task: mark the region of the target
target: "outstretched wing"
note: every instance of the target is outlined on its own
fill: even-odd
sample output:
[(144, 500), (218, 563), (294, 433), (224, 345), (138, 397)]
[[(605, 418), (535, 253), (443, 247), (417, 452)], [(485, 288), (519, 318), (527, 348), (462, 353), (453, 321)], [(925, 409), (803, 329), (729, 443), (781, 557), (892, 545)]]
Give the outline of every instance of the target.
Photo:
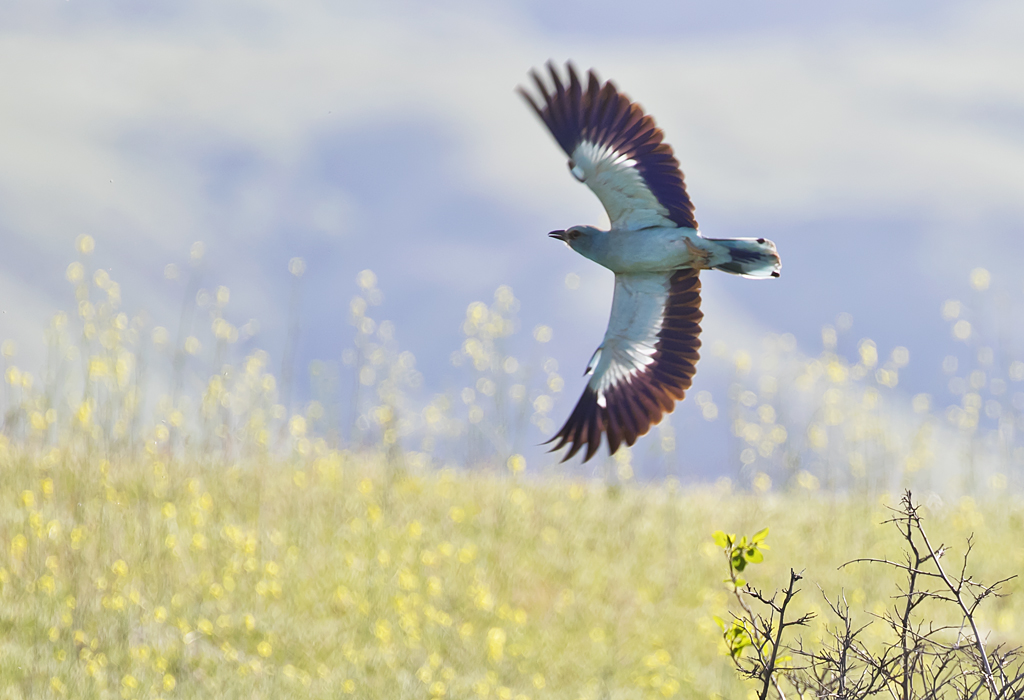
[(609, 454), (614, 454), (622, 442), (631, 446), (666, 414), (671, 412), (691, 385), (699, 356), (701, 311), (699, 271), (687, 268), (668, 273), (617, 274), (609, 326), (602, 344), (591, 363), (593, 374), (575, 408), (563, 427), (549, 442), (560, 440), (551, 451), (570, 445), (563, 462), (586, 446), (585, 462), (599, 450), (602, 432), (607, 436)]
[(523, 88), (517, 88), (544, 122), (569, 158), (568, 165), (573, 175), (597, 195), (607, 212), (613, 228), (635, 230), (656, 226), (697, 228), (693, 206), (686, 192), (683, 175), (669, 145), (663, 142), (663, 133), (637, 103), (633, 103), (609, 81), (602, 84), (592, 70), (588, 74), (588, 82), (585, 90), (572, 63), (567, 64), (568, 85), (564, 84), (550, 61), (548, 67), (553, 84), (551, 91), (535, 70), (531, 74), (543, 99), (537, 101)]

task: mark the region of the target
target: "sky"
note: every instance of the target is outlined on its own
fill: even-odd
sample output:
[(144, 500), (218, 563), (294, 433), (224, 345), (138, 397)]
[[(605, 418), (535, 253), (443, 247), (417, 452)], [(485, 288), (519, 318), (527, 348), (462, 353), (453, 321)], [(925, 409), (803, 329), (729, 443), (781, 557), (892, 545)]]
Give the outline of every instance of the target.
[[(1013, 2), (695, 2), (336, 2), (255, 0), (250, 2), (13, 1), (0, 7), (0, 241), (0, 339), (17, 339), (21, 365), (39, 358), (46, 318), (75, 304), (64, 274), (79, 234), (95, 238), (94, 262), (120, 283), (127, 311), (143, 310), (174, 331), (185, 283), (163, 279), (168, 262), (187, 268), (192, 243), (204, 243), (203, 285), (231, 288), (227, 318), (238, 325), (257, 318), (261, 332), (250, 341), (280, 358), (287, 335), (291, 257), (307, 261), (300, 302), (299, 374), (314, 359), (336, 361), (352, 340), (347, 311), (359, 271), (373, 269), (385, 299), (378, 313), (396, 323), (398, 344), (416, 354), (427, 394), (461, 386), (448, 356), (460, 346), (465, 307), (508, 284), (520, 299), (523, 333), (542, 323), (554, 329), (549, 347), (567, 381), (551, 416), (566, 417), (583, 385), (582, 370), (604, 332), (611, 296), (611, 275), (546, 237), (546, 232), (579, 223), (605, 224), (599, 201), (567, 173), (564, 155), (513, 90), (548, 59), (596, 69), (654, 115), (681, 164), (703, 233), (710, 237), (767, 237), (777, 242), (784, 274), (774, 282), (704, 274), (704, 347), (756, 348), (765, 334), (792, 333), (800, 353), (818, 354), (822, 327), (847, 312), (853, 319), (838, 348), (853, 357), (859, 339), (872, 338), (884, 356), (897, 346), (909, 347), (911, 362), (899, 379), (901, 395), (943, 392), (942, 357), (960, 351), (939, 311), (947, 299), (961, 299), (981, 313), (992, 298), (1010, 310), (1007, 325), (1020, 316), (1024, 168), (1024, 7)], [(672, 418), (692, 473), (712, 476), (731, 448), (728, 426), (704, 423), (690, 400)], [(705, 354), (693, 391), (708, 390), (722, 403), (731, 364)], [(990, 296), (982, 300), (969, 284), (970, 271), (980, 266), (991, 272)], [(568, 274), (579, 275), (578, 289), (566, 288)]]

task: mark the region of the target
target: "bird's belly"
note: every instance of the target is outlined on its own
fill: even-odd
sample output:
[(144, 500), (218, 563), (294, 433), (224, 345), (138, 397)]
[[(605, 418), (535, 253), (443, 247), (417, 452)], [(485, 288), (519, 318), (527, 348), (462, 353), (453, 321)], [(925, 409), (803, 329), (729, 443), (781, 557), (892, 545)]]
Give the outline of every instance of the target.
[(606, 245), (595, 251), (591, 259), (616, 273), (625, 273), (667, 271), (689, 266), (692, 257), (687, 242), (696, 247), (715, 252), (716, 245), (702, 238), (695, 229), (681, 228), (660, 228), (635, 231), (610, 231), (606, 241)]

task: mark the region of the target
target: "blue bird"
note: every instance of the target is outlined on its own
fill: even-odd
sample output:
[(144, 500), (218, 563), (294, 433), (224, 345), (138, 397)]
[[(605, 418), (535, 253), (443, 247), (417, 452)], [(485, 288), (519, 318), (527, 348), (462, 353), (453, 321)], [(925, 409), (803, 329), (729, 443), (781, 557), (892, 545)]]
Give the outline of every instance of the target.
[(518, 91), (528, 101), (567, 155), (570, 173), (597, 194), (612, 224), (607, 231), (583, 224), (552, 232), (548, 235), (567, 244), (572, 250), (616, 273), (610, 322), (604, 338), (587, 367), (586, 374), (591, 377), (569, 419), (548, 443), (558, 440), (551, 451), (569, 446), (563, 462), (586, 446), (585, 462), (595, 455), (605, 434), (610, 455), (615, 453), (623, 442), (630, 446), (675, 407), (692, 384), (700, 349), (700, 270), (714, 269), (750, 278), (778, 278), (782, 265), (773, 242), (765, 239), (711, 239), (701, 236), (679, 164), (652, 118), (608, 81), (602, 83), (591, 69), (584, 85), (571, 62), (566, 66), (567, 82), (549, 61), (550, 87), (536, 71), (531, 72), (540, 97), (536, 98), (521, 86)]

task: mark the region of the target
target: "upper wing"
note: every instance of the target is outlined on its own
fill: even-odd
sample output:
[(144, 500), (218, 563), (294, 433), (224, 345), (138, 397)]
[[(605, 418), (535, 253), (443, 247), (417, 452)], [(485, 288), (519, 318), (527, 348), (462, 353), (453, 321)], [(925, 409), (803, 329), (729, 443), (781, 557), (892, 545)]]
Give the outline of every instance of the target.
[(610, 321), (604, 340), (592, 362), (593, 374), (575, 408), (563, 427), (549, 442), (560, 440), (551, 450), (557, 450), (569, 443), (570, 448), (563, 461), (570, 458), (586, 444), (585, 462), (599, 449), (602, 433), (606, 434), (610, 454), (614, 454), (623, 441), (630, 446), (665, 414), (671, 412), (691, 385), (699, 356), (700, 310), (700, 282), (697, 270), (687, 268), (668, 273), (617, 274)]
[(632, 102), (609, 81), (602, 85), (592, 70), (588, 73), (588, 83), (585, 91), (573, 65), (568, 63), (568, 87), (563, 82), (550, 61), (548, 67), (553, 83), (553, 92), (549, 91), (540, 75), (531, 71), (542, 98), (543, 105), (520, 87), (519, 91), (533, 107), (570, 158), (568, 162), (571, 172), (597, 195), (606, 209), (613, 228), (636, 230), (653, 226), (678, 226), (697, 229), (693, 206), (686, 192), (683, 175), (669, 145), (663, 142), (663, 135), (639, 104)]

